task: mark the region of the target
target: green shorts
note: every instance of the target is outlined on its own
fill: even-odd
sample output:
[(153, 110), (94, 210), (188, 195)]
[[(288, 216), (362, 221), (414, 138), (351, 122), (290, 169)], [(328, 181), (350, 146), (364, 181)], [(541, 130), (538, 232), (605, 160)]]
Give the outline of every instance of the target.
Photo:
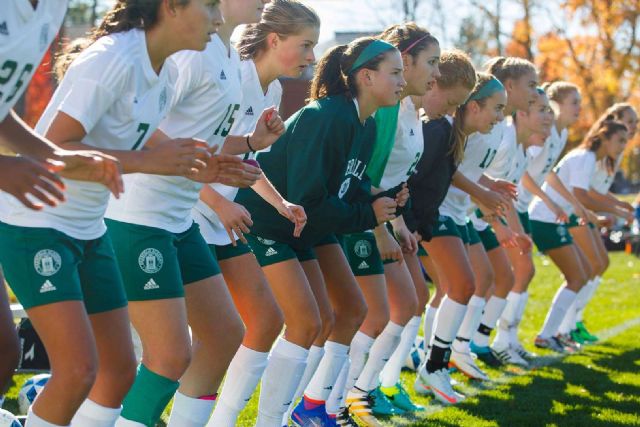
[(469, 239), (468, 245), (472, 245), (482, 243), (482, 241), (478, 232), (473, 225), (472, 221), (468, 221), (467, 224), (467, 228)]
[(221, 245), (209, 245), (210, 250), (217, 261), (222, 261), (240, 256), (247, 254), (252, 253), (251, 247), (239, 240), (236, 241), (236, 246), (233, 246), (233, 244)]
[[(580, 226), (579, 222), (579, 218), (576, 214), (571, 214), (569, 218), (569, 223), (567, 223), (567, 228), (572, 228)], [(596, 227), (593, 223), (589, 222), (587, 225), (592, 229), (595, 229)]]
[(486, 252), (488, 252), (499, 247), (500, 245), (493, 229), (491, 226), (487, 226), (484, 230), (478, 232), (478, 234)]
[(540, 252), (545, 252), (549, 250), (569, 245), (573, 243), (572, 237), (566, 224), (549, 223), (535, 220), (530, 221), (533, 240)]
[(531, 235), (531, 228), (530, 223), (529, 216), (528, 212), (524, 211), (526, 212), (518, 212), (518, 216), (523, 229), (527, 235)]
[[(317, 259), (314, 248), (296, 249), (285, 243), (278, 242), (274, 240), (262, 238), (253, 234), (246, 234), (245, 236), (251, 249), (255, 256), (260, 266), (263, 267), (286, 261), (292, 259), (296, 259), (301, 262)], [(328, 235), (316, 244), (314, 247), (323, 246), (329, 244), (338, 244), (338, 239), (333, 235)]]
[(469, 244), (469, 236), (466, 224), (465, 226), (460, 226), (455, 223), (453, 219), (447, 216), (440, 215), (436, 224), (433, 229), (432, 236), (434, 238), (436, 237), (451, 236), (460, 238), (464, 244)]
[(378, 250), (375, 238), (373, 232), (363, 232), (361, 233), (355, 233), (342, 236), (342, 247), (350, 266), (354, 276), (364, 276), (384, 274), (384, 269), (382, 257)]
[(113, 241), (116, 255), (123, 277), (129, 301), (140, 301), (184, 297), (184, 286), (219, 274), (220, 268), (195, 223), (186, 231), (181, 233), (172, 233), (162, 229), (106, 219), (109, 234)]
[(27, 309), (52, 303), (74, 300), (83, 301), (88, 314), (93, 314), (126, 307), (127, 301), (121, 275), (116, 260), (111, 240), (107, 234), (93, 240), (78, 240), (52, 228), (35, 228), (14, 226), (0, 222), (0, 257), (8, 283), (23, 307)]

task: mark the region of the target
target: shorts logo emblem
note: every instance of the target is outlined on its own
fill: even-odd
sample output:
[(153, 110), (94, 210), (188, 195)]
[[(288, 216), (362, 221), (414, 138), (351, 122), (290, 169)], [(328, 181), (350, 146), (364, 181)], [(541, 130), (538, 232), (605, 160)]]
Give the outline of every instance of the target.
[(57, 288), (48, 280), (47, 279), (41, 287), (39, 292), (42, 294), (43, 293), (45, 293), (57, 290)]
[(358, 266), (358, 270), (359, 268), (360, 270), (369, 268), (369, 266), (366, 262), (366, 261), (363, 260)]
[(338, 197), (341, 199), (347, 192), (350, 186), (351, 177), (347, 177), (343, 182), (340, 187), (338, 194)]
[(34, 260), (34, 267), (38, 274), (47, 277), (51, 276), (55, 274), (60, 270), (61, 266), (61, 257), (58, 252), (48, 249), (43, 249), (36, 253)]
[(276, 250), (271, 247), (269, 247), (265, 253), (265, 256), (269, 257), (270, 256), (276, 255), (279, 253)]
[(360, 240), (355, 243), (354, 248), (354, 252), (357, 256), (362, 258), (366, 258), (370, 256), (372, 252), (372, 247), (370, 242), (366, 240)]
[(265, 239), (260, 237), (256, 237), (257, 240), (262, 244), (266, 246), (270, 246), (276, 243), (275, 240)]
[(145, 273), (152, 274), (156, 273), (162, 269), (163, 263), (163, 257), (161, 253), (156, 249), (152, 248), (148, 248), (142, 251), (138, 259), (139, 266)]

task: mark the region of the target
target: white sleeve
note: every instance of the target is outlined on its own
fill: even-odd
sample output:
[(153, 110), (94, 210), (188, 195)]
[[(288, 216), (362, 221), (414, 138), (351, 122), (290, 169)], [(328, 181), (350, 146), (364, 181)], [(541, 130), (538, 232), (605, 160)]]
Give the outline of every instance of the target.
[(513, 142), (504, 138), (502, 141), (493, 160), (485, 172), (489, 177), (500, 179), (505, 179), (509, 172), (513, 155), (511, 143)]
[(129, 67), (118, 56), (108, 52), (97, 53), (93, 52), (77, 59), (71, 66), (63, 80), (62, 84), (68, 84), (69, 88), (57, 109), (63, 112), (80, 122), (86, 133), (89, 133), (100, 119), (123, 93), (129, 76)]
[(174, 94), (172, 102), (172, 106), (178, 105), (183, 100), (188, 97), (193, 90), (198, 87), (198, 82), (203, 76), (202, 54), (198, 52), (185, 50), (172, 55), (171, 58), (174, 62), (178, 71), (178, 75), (174, 87)]
[(274, 89), (269, 91), (271, 95), (270, 100), (271, 105), (275, 105), (277, 110), (279, 110), (281, 102), (283, 91), (280, 81), (277, 79), (271, 83), (271, 87)]
[(587, 152), (571, 165), (570, 182), (569, 181), (570, 187), (588, 190), (590, 186), (591, 176), (594, 174), (596, 165), (596, 156), (591, 152)]

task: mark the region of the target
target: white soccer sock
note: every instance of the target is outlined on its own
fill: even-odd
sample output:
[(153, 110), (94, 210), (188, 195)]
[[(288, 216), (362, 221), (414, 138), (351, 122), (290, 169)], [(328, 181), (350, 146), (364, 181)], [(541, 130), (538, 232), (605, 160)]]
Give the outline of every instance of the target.
[(255, 425), (263, 427), (280, 425), (284, 414), (290, 406), (293, 396), (305, 370), (309, 351), (302, 347), (279, 337), (271, 352), (267, 367), (264, 372), (260, 395), (257, 420)]
[(390, 387), (394, 386), (399, 382), (401, 370), (407, 358), (411, 351), (419, 330), (420, 324), (422, 320), (421, 316), (415, 316), (407, 323), (402, 332), (400, 342), (389, 360), (384, 367), (380, 375), (381, 385), (384, 387)]
[(119, 416), (122, 408), (109, 408), (98, 404), (89, 399), (85, 399), (71, 421), (71, 427), (112, 427)]
[(494, 342), (494, 345), (502, 348), (508, 346), (510, 342), (510, 338), (512, 329), (517, 329), (518, 315), (525, 293), (517, 293), (512, 291), (507, 295), (506, 304), (498, 322), (498, 326)]
[(433, 332), (433, 327), (435, 319), (438, 309), (438, 307), (434, 307), (430, 305), (428, 305), (425, 311), (424, 321), (423, 326), (423, 334), (425, 346), (425, 353), (432, 338)]
[(341, 408), (345, 408), (345, 401), (346, 397), (345, 388), (350, 366), (350, 360), (348, 357), (345, 361), (334, 386), (326, 402), (325, 406), (327, 414), (336, 415), (340, 412)]
[(350, 365), (345, 384), (344, 394), (346, 397), (347, 392), (354, 386), (364, 367), (371, 348), (375, 340), (375, 339), (359, 331), (358, 331), (352, 340), (349, 351)]
[(304, 393), (305, 396), (316, 401), (326, 402), (334, 386), (346, 359), (348, 358), (349, 346), (334, 342), (328, 340), (325, 344), (325, 353), (319, 364), (317, 369)]
[(283, 421), (282, 425), (287, 425), (291, 414), (297, 401), (302, 395), (305, 389), (308, 385), (318, 366), (324, 354), (324, 347), (312, 345), (309, 351), (306, 368), (292, 399), (292, 402), (288, 409), (283, 416)]
[(207, 425), (211, 427), (234, 427), (239, 414), (246, 405), (254, 392), (258, 383), (264, 372), (267, 365), (269, 353), (256, 351), (245, 346), (241, 345), (231, 362), (229, 366), (221, 392), (219, 394), (216, 406)]
[[(475, 344), (481, 347), (484, 347), (489, 345), (490, 332), (496, 327), (497, 322), (504, 310), (507, 303), (507, 299), (491, 296), (485, 307), (480, 323), (480, 325), (475, 334), (473, 339)], [(485, 333), (481, 332), (481, 328)]]
[(557, 292), (549, 310), (542, 329), (539, 334), (539, 337), (544, 338), (549, 338), (555, 335), (568, 309), (576, 298), (576, 293), (565, 286), (562, 286)]
[(453, 343), (453, 348), (456, 352), (467, 353), (469, 352), (469, 347), (470, 341), (478, 327), (486, 301), (481, 297), (473, 295), (469, 301), (463, 321), (458, 331), (456, 338)]
[(66, 427), (51, 423), (41, 418), (34, 413), (30, 406), (27, 416), (25, 425), (29, 427)]
[(216, 400), (206, 399), (201, 399), (187, 396), (179, 392), (176, 392), (173, 399), (173, 404), (170, 415), (169, 421), (167, 427), (201, 427), (206, 424), (216, 403)]
[(356, 387), (362, 390), (370, 391), (376, 388), (379, 382), (379, 375), (400, 342), (401, 336), (404, 326), (395, 323), (390, 321), (386, 326), (382, 332), (376, 339), (369, 353), (368, 359), (356, 383)]
[(576, 303), (579, 293), (578, 293), (575, 300), (573, 302), (568, 308), (558, 329), (558, 333), (563, 334), (567, 334), (571, 332), (571, 330), (575, 329), (576, 317)]
[(454, 339), (463, 321), (468, 306), (459, 303), (445, 296), (438, 310), (434, 324), (434, 332), (431, 341), (431, 346), (436, 345), (443, 348), (448, 348), (451, 346), (443, 343), (451, 343)]
[(577, 307), (576, 322), (581, 322), (583, 319), (584, 311), (587, 305), (593, 297), (598, 287), (601, 282), (601, 276), (597, 276), (589, 282), (585, 287), (589, 286), (588, 287), (588, 292), (581, 298), (579, 292), (576, 300), (580, 299), (580, 302)]

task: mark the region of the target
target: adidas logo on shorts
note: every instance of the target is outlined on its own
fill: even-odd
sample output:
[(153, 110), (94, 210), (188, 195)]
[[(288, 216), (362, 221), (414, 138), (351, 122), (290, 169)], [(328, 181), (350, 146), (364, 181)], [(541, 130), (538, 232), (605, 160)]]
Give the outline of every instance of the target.
[(57, 288), (48, 280), (47, 279), (41, 287), (39, 292), (41, 293), (45, 293), (57, 290)]
[(278, 252), (274, 249), (271, 247), (269, 247), (265, 253), (265, 256), (272, 256), (278, 254)]
[(358, 265), (358, 269), (364, 269), (369, 268), (369, 265), (365, 262), (367, 261), (363, 261)]
[(220, 80), (226, 80), (227, 78), (225, 72), (224, 74), (224, 70), (222, 70), (220, 74)]
[(155, 282), (153, 278), (152, 278), (145, 284), (143, 289), (146, 290), (159, 289), (159, 285)]
[(246, 110), (245, 115), (249, 116), (253, 116), (254, 114), (252, 107), (253, 106), (248, 106), (250, 107)]
[(446, 225), (445, 224), (441, 224), (439, 228), (439, 231), (446, 231), (447, 229)]

